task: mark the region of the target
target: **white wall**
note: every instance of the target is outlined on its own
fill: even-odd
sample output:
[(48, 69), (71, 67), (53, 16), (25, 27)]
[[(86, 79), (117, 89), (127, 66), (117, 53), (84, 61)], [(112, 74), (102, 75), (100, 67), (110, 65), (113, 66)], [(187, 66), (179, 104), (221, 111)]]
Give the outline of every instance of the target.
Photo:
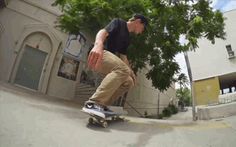
[(236, 24), (236, 10), (235, 10), (224, 13), (224, 17), (226, 17), (225, 24), (226, 24), (225, 29), (227, 34), (226, 38), (228, 39), (224, 40), (218, 39), (215, 40), (215, 44), (213, 46), (208, 40), (204, 39), (199, 40), (199, 48), (197, 48), (195, 52), (192, 51), (188, 53), (190, 64), (190, 66), (192, 71), (193, 81), (198, 80), (216, 76), (223, 75), (229, 73), (236, 72), (236, 58), (232, 59), (228, 59), (228, 54), (225, 46), (229, 44), (231, 44), (232, 49), (236, 55)]
[[(149, 116), (154, 116), (157, 114), (158, 104), (158, 96), (159, 90), (153, 87), (152, 84), (151, 80), (148, 80), (145, 75), (148, 72), (147, 69), (143, 69), (138, 73), (137, 80), (138, 81), (135, 87), (132, 88), (129, 92), (127, 98), (127, 102), (134, 107), (135, 107), (135, 109), (143, 115), (146, 111)], [(159, 110), (160, 113), (158, 114), (161, 114), (164, 107), (168, 106), (169, 103), (172, 98), (175, 102), (176, 100), (176, 91), (173, 83), (171, 86), (171, 87), (162, 93), (160, 93)], [(136, 112), (128, 105), (126, 106), (128, 113), (129, 111), (129, 115), (133, 115), (138, 116), (137, 112)]]

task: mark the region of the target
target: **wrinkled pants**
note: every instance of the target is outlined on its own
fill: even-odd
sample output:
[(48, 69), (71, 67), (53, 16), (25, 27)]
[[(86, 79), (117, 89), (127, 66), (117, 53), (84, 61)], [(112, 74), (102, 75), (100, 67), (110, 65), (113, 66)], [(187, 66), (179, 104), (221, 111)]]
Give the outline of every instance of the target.
[(96, 92), (90, 97), (89, 101), (92, 101), (104, 106), (109, 106), (121, 96), (125, 93), (129, 91), (130, 88), (134, 86), (134, 82), (130, 75), (132, 71), (131, 70), (128, 66), (128, 65), (124, 63), (121, 59), (114, 54), (108, 51), (104, 50), (104, 52), (102, 62), (100, 68), (96, 71), (99, 73), (106, 75), (99, 86), (96, 90)]

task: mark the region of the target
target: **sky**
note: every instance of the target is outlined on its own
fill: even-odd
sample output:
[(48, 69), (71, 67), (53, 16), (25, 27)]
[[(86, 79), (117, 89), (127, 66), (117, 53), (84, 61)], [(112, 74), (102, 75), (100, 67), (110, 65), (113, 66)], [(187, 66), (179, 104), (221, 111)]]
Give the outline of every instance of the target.
[(222, 12), (229, 11), (233, 9), (236, 9), (236, 0), (213, 0), (213, 1), (212, 5), (214, 9), (218, 9), (222, 11)]
[[(211, 4), (214, 9), (222, 10), (220, 11), (223, 12), (229, 11), (235, 9), (236, 9), (236, 0), (212, 0), (212, 4)], [(188, 76), (187, 68), (186, 65), (185, 61), (184, 56), (183, 54), (178, 54), (175, 58), (178, 63), (179, 63), (181, 70), (181, 72), (186, 74)], [(176, 88), (178, 88), (178, 85), (176, 85)]]

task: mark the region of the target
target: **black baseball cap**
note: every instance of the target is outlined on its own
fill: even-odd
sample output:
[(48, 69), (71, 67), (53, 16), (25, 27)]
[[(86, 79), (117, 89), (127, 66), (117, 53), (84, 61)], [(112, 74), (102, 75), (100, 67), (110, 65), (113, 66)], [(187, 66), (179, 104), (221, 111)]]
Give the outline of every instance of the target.
[(148, 24), (148, 20), (144, 15), (140, 14), (134, 14), (133, 17), (135, 19), (140, 19), (141, 21), (141, 23), (143, 23), (145, 28), (146, 28)]

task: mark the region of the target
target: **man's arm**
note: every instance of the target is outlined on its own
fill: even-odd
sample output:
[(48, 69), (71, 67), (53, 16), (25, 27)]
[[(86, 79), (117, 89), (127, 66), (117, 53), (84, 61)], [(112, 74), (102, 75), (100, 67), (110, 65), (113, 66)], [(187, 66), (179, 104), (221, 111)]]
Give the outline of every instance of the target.
[(97, 33), (95, 41), (94, 46), (90, 52), (88, 58), (88, 67), (95, 70), (98, 69), (101, 63), (103, 56), (104, 42), (109, 34), (105, 29), (102, 29)]

